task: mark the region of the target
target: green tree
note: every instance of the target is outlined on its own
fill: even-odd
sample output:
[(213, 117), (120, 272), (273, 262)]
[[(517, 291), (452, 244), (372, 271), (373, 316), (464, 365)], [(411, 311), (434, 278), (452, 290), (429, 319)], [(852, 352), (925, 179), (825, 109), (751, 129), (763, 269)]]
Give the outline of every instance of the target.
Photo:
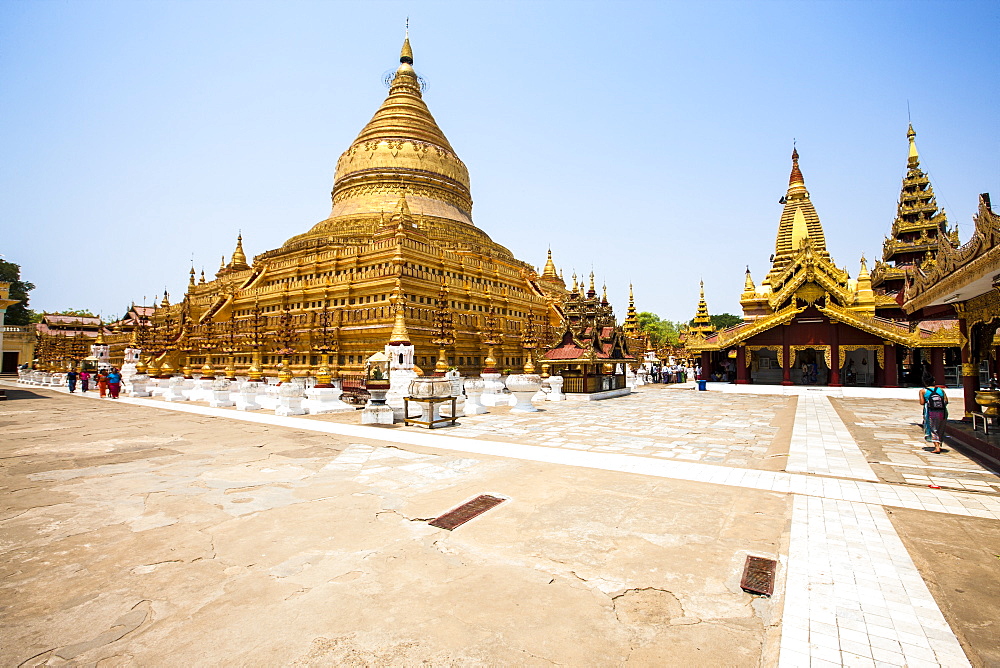
[(34, 313), (28, 308), (29, 298), (29, 292), (36, 287), (33, 283), (20, 280), (20, 265), (0, 259), (0, 281), (9, 282), (10, 286), (9, 298), (20, 300), (20, 302), (7, 308), (3, 324), (14, 325), (27, 325), (31, 323)]
[(655, 346), (670, 345), (675, 345), (680, 341), (678, 337), (681, 323), (661, 319), (658, 315), (650, 312), (641, 312), (636, 315), (640, 331), (648, 332), (652, 341)]
[(724, 314), (712, 315), (710, 317), (712, 326), (717, 330), (727, 329), (734, 326), (741, 324), (744, 322), (743, 318), (729, 313), (722, 313)]

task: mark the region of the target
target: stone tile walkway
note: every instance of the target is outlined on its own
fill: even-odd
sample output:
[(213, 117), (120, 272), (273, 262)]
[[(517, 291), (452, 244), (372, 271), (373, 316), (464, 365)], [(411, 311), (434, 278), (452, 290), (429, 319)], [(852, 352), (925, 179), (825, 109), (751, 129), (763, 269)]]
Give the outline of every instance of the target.
[(877, 505), (797, 495), (794, 501), (779, 662), (780, 667), (821, 666), (950, 666), (970, 666), (969, 662), (884, 510)]
[(796, 412), (794, 429), (788, 456), (787, 471), (803, 472), (874, 481), (878, 479), (861, 450), (824, 394), (806, 392), (800, 396)]

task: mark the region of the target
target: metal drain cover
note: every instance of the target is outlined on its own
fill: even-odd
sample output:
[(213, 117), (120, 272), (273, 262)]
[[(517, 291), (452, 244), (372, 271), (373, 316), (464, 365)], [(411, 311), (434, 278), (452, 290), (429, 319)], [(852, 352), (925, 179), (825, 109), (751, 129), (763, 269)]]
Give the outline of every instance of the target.
[(753, 593), (769, 596), (773, 594), (774, 582), (776, 567), (776, 560), (753, 556), (747, 556), (745, 567), (741, 582), (741, 589)]
[(453, 509), (429, 522), (431, 526), (448, 530), (452, 530), (496, 506), (502, 503), (505, 499), (489, 495), (480, 495), (472, 500)]

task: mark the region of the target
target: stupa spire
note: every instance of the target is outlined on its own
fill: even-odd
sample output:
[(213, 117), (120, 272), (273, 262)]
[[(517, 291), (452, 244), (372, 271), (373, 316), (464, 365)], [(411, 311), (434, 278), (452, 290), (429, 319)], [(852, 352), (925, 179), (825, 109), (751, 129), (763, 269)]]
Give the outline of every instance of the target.
[(236, 247), (234, 251), (230, 265), (230, 269), (237, 270), (248, 269), (247, 259), (242, 244), (242, 238), (241, 233), (238, 235)]
[(553, 279), (559, 279), (552, 257), (551, 247), (547, 252), (547, 260), (542, 273), (542, 278)]
[(388, 345), (410, 345), (409, 337), (405, 321), (405, 298), (402, 294), (401, 282), (397, 279), (394, 291), (390, 298), (390, 302), (394, 311), (394, 324)]

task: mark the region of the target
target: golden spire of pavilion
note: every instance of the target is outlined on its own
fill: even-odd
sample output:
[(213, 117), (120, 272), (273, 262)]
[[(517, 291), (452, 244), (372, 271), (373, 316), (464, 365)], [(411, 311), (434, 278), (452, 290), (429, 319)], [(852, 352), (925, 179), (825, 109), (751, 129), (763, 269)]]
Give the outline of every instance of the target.
[(911, 122), (908, 127), (907, 135), (909, 143), (908, 158), (908, 167), (914, 168), (919, 166), (919, 154), (915, 142), (915, 137), (916, 135)]
[(193, 264), (190, 269), (189, 276), (189, 287), (195, 287), (196, 283), (195, 277), (196, 273)]
[(772, 267), (764, 282), (770, 286), (773, 279), (784, 270), (798, 253), (803, 243), (808, 240), (814, 252), (829, 261), (829, 254), (826, 247), (825, 237), (819, 217), (811, 201), (799, 164), (799, 155), (793, 146), (791, 171), (786, 195), (779, 200), (784, 206), (780, 219)]
[(689, 331), (700, 333), (706, 336), (714, 331), (711, 322), (704, 290), (704, 283), (702, 279), (700, 283), (700, 294), (699, 301), (695, 317)]
[(629, 301), (626, 318), (623, 324), (623, 330), (626, 335), (637, 337), (639, 334), (639, 329), (636, 310), (634, 303), (633, 287), (630, 282), (629, 289)]

